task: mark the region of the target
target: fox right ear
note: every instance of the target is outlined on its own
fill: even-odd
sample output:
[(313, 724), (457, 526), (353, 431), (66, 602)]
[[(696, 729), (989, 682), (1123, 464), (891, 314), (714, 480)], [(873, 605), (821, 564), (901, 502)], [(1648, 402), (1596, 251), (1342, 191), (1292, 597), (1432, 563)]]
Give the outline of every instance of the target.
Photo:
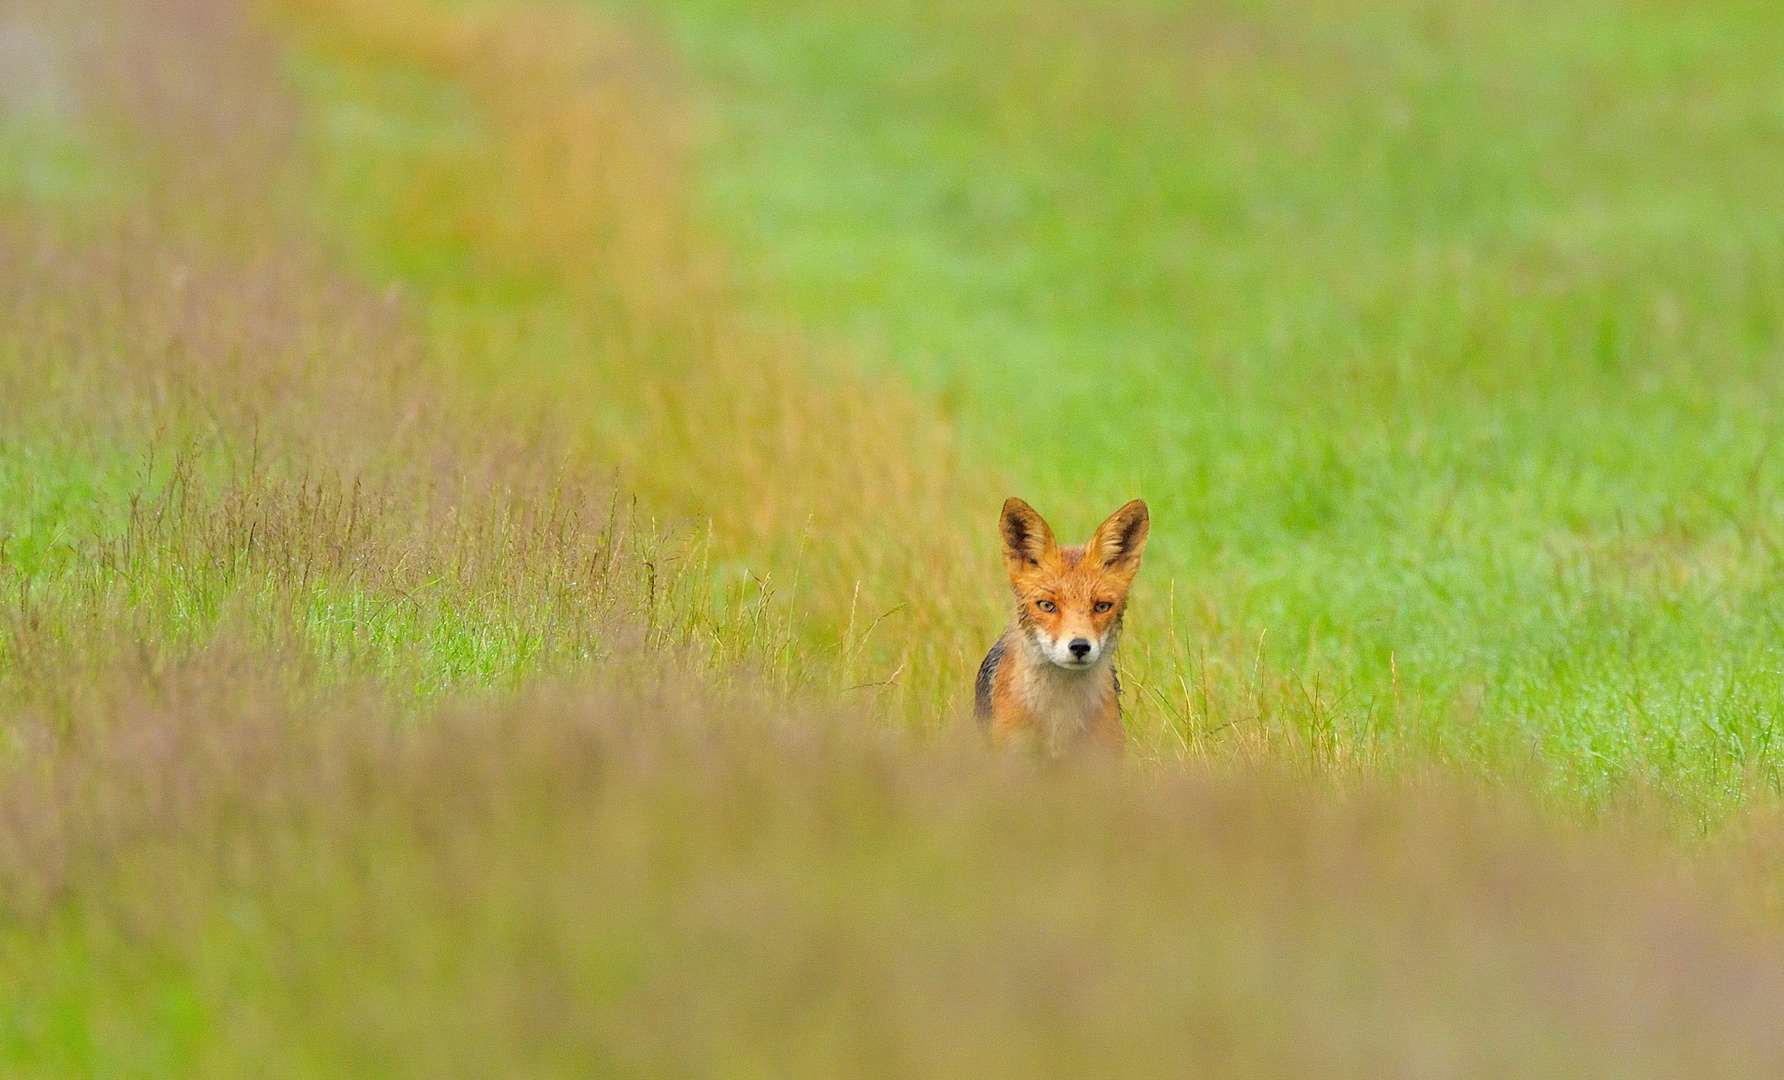
[(1149, 512), (1145, 501), (1136, 499), (1124, 505), (1100, 525), (1087, 545), (1087, 554), (1094, 564), (1130, 579), (1138, 570), (1149, 531)]
[(1012, 497), (1004, 505), (1000, 522), (1000, 531), (1003, 542), (1003, 556), (1007, 571), (1012, 578), (1029, 570), (1058, 563), (1059, 551), (1053, 532), (1045, 521), (1031, 506), (1021, 499)]

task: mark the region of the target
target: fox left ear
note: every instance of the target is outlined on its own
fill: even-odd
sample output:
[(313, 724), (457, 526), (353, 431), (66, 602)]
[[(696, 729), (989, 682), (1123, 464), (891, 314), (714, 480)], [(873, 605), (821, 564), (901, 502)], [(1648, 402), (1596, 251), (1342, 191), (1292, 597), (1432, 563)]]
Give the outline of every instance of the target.
[(1145, 501), (1136, 499), (1124, 505), (1099, 526), (1086, 546), (1087, 554), (1099, 565), (1113, 572), (1131, 575), (1139, 569), (1141, 558), (1149, 533), (1149, 513)]
[(1041, 516), (1025, 501), (1012, 497), (1004, 505), (1000, 520), (1000, 531), (1003, 542), (1003, 555), (1007, 572), (1013, 582), (1033, 568), (1044, 567), (1058, 569), (1059, 549), (1052, 530)]

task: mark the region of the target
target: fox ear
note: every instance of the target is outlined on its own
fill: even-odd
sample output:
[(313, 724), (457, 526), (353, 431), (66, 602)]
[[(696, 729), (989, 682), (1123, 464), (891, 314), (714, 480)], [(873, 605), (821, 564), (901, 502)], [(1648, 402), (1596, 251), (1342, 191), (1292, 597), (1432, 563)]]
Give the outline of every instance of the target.
[(1119, 509), (1097, 528), (1086, 548), (1088, 558), (1108, 571), (1130, 575), (1138, 571), (1149, 532), (1149, 512), (1144, 500), (1133, 500)]
[(1000, 522), (1000, 531), (1003, 543), (1003, 556), (1007, 571), (1012, 578), (1033, 568), (1058, 565), (1059, 549), (1052, 530), (1037, 512), (1022, 499), (1011, 497), (1004, 505)]

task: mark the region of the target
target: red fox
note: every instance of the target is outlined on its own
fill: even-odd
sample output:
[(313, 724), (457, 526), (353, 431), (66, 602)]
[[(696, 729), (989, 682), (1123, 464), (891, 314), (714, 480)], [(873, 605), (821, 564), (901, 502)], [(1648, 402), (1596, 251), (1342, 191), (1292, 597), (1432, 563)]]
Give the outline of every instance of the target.
[(1130, 501), (1101, 524), (1086, 545), (1060, 549), (1048, 524), (1023, 499), (1007, 499), (1000, 520), (1003, 559), (1017, 604), (1015, 621), (991, 648), (978, 671), (974, 709), (980, 725), (997, 743), (1026, 745), (1050, 756), (1060, 756), (1082, 746), (1100, 747), (1120, 754), (1125, 744), (1118, 699), (1120, 688), (1114, 657), (1131, 584), (1138, 570), (1149, 529), (1148, 506), (1141, 500)]

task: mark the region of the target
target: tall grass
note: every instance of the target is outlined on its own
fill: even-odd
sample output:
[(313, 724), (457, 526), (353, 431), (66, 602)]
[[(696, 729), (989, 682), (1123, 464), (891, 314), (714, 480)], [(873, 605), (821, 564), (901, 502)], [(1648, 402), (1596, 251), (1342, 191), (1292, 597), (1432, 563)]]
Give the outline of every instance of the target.
[[(599, 477), (569, 467), (544, 448), (497, 438), (467, 446), (417, 371), (417, 346), (397, 307), (310, 272), (303, 255), (260, 269), (202, 264), (203, 254), (131, 240), (74, 252), (42, 240), (9, 245), (9, 363), (8, 518), (0, 580), (15, 612), (0, 660), (22, 694), (43, 692), (97, 657), (90, 650), (130, 638), (175, 660), (231, 626), (274, 647), (298, 649), (328, 679), (381, 675), (424, 694), (461, 684), (497, 685), (585, 663), (623, 646), (698, 646), (719, 667), (784, 651), (785, 619), (742, 597), (750, 586), (714, 586), (701, 533), (671, 533)], [(605, 633), (620, 614), (639, 627), (617, 639)]]
[[(875, 687), (882, 705), (930, 723), (959, 699), (996, 607), (989, 568), (961, 528), (966, 505), (994, 498), (986, 472), (962, 468), (944, 419), (895, 380), (866, 378), (815, 357), (794, 332), (765, 328), (743, 318), (726, 280), (719, 251), (688, 224), (689, 119), (662, 49), (629, 30), (553, 7), (473, 6), (446, 17), (430, 6), (287, 5), (287, 18), (314, 42), (302, 69), (343, 214), (370, 214), (376, 223), (356, 233), (360, 265), (413, 283), (428, 296), (431, 340), (462, 390), (485, 396), (495, 423), (542, 416), (587, 456), (617, 464), (622, 483), (670, 513), (709, 524), (720, 556), (735, 573), (764, 579), (798, 612), (808, 680)], [(378, 110), (380, 123), (351, 122), (349, 110)], [(870, 639), (863, 629), (884, 621), (897, 627)], [(432, 129), (437, 137), (417, 144), (405, 133)]]
[[(1123, 658), (1142, 768), (1046, 766), (884, 720), (945, 721), (1000, 608), (987, 511), (1003, 492), (968, 395), (933, 396), (763, 315), (700, 217), (694, 112), (670, 43), (629, 22), (557, 6), (44, 0), (0, 10), (0, 42), (32, 42), (29, 92), (0, 79), (0, 137), (32, 162), (0, 169), (0, 1055), (7, 1074), (56, 1076), (1057, 1075), (1767, 1075), (1779, 1051), (1778, 823), (1751, 806), (1706, 844), (1678, 836), (1770, 780), (1765, 747), (1743, 743), (1703, 760), (1696, 735), (1637, 762), (1695, 799), (1682, 815), (1635, 783), (1608, 801), (1591, 773), (1561, 774), (1604, 812), (1589, 826), (1536, 806), (1571, 757), (1495, 720), (1487, 683), (1435, 686), (1390, 647), (1381, 684), (1315, 633), (1285, 654), (1272, 621), (1158, 574)], [(1582, 546), (1559, 551), (1556, 593), (1585, 605), (1641, 604), (1679, 568), (1674, 548)], [(1755, 677), (1729, 690), (1763, 722), (1770, 690)], [(1548, 787), (1516, 783), (1523, 760)]]
[(130, 675), (89, 688), (70, 737), (33, 733), (63, 749), (10, 778), (0, 812), (7, 926), (0, 938), (0, 1057), (13, 1075), (522, 1076), (1146, 1076), (1182, 1072), (1243, 1076), (1769, 1076), (1784, 976), (1775, 941), (1743, 931), (1700, 901), (1634, 835), (1584, 834), (1444, 783), (1424, 792), (1368, 789), (1340, 799), (1319, 785), (1191, 770), (1164, 778), (1059, 770), (864, 738), (857, 723), (736, 696), (714, 699), (679, 682), (585, 688), (447, 709), (406, 731), (375, 697), (296, 698), (255, 656), (219, 649), (139, 690)]
[[(614, 486), (611, 467), (576, 452), (549, 420), (469, 409), (400, 291), (376, 292), (336, 271), (304, 231), (313, 207), (292, 200), (305, 169), (289, 137), (279, 147), (228, 143), (237, 112), (291, 118), (267, 41), (227, 7), (195, 7), (188, 36), (175, 48), (135, 24), (160, 13), (122, 6), (101, 12), (115, 36), (96, 45), (69, 31), (68, 52), (89, 46), (85, 135), (105, 150), (127, 202), (23, 214), (0, 241), (7, 456), (8, 503), (0, 575), (18, 611), (0, 661), (26, 694), (55, 687), (42, 671), (97, 662), (88, 649), (128, 638), (177, 659), (231, 625), (277, 649), (295, 648), (326, 679), (382, 676), (425, 695), (462, 684), (499, 685), (587, 664), (620, 648), (693, 648), (712, 671), (747, 662), (785, 682), (793, 677), (789, 623), (764, 580), (716, 575), (710, 530), (698, 522), (665, 523)], [(224, 177), (229, 187), (212, 235), (193, 217), (192, 190)], [(115, 72), (150, 71), (143, 96), (108, 82)]]

